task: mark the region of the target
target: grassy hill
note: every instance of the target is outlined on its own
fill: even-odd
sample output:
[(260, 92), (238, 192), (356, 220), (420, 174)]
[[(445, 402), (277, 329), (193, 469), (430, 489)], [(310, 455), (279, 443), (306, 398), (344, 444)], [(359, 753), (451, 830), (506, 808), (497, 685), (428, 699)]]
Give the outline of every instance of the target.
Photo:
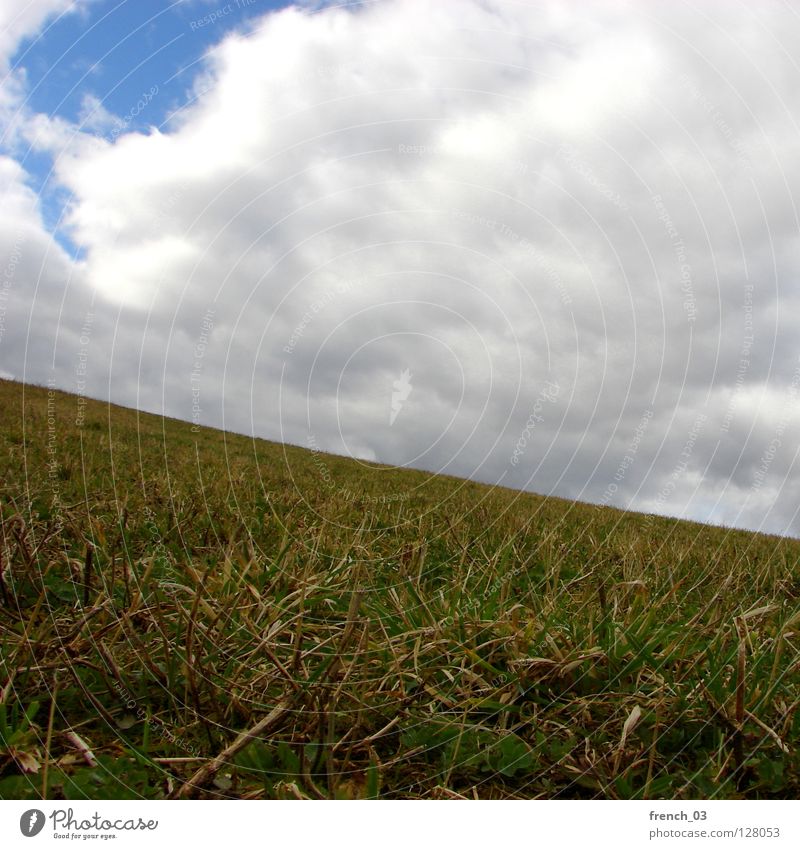
[(0, 381), (0, 798), (236, 797), (247, 798), (477, 797), (482, 798), (796, 798), (800, 792), (800, 602), (800, 542), (565, 502), (408, 470), (396, 470), (202, 428), (35, 387)]

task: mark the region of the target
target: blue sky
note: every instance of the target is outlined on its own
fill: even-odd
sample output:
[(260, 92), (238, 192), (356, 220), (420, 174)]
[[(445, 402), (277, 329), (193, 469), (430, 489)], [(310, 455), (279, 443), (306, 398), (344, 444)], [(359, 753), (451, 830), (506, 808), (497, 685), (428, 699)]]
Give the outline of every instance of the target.
[[(86, 94), (94, 94), (109, 111), (121, 116), (126, 115), (143, 93), (158, 85), (161, 95), (147, 112), (134, 120), (133, 129), (151, 124), (159, 125), (172, 109), (180, 108), (202, 55), (233, 29), (245, 27), (266, 12), (290, 5), (279, 0), (254, 0), (246, 6), (244, 0), (221, 3), (199, 1), (170, 3), (153, 0), (96, 0), (79, 12), (63, 14), (53, 21), (35, 38), (22, 42), (13, 63), (24, 67), (29, 81), (29, 105), (37, 111), (77, 120)], [(203, 26), (197, 23), (210, 14), (219, 14), (218, 18)]]
[[(292, 5), (284, 0), (180, 0), (172, 3), (161, 0), (94, 0), (76, 12), (69, 10), (50, 20), (39, 34), (22, 40), (11, 60), (14, 70), (23, 70), (27, 81), (26, 104), (31, 111), (66, 120), (80, 127), (91, 114), (86, 108), (87, 98), (94, 98), (122, 123), (93, 127), (92, 131), (112, 140), (122, 132), (147, 132), (151, 125), (166, 130), (170, 117), (192, 99), (191, 84), (202, 63), (202, 57), (231, 31), (247, 29), (265, 13)], [(83, 253), (59, 224), (67, 194), (51, 181), (51, 158), (29, 147), (17, 157), (28, 173), (30, 185), (39, 193), (44, 221), (61, 245), (78, 257)]]

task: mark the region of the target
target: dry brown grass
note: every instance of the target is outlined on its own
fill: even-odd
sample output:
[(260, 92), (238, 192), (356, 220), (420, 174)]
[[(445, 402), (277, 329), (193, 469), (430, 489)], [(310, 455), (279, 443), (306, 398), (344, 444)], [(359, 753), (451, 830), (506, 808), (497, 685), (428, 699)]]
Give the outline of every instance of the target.
[(1, 381), (3, 471), (0, 487), (0, 798), (97, 798), (218, 796), (244, 798), (551, 798), (794, 797), (798, 794), (799, 546), (795, 541), (640, 516), (407, 471), (391, 470), (217, 432), (89, 401), (82, 427), (77, 427), (75, 397), (35, 389)]

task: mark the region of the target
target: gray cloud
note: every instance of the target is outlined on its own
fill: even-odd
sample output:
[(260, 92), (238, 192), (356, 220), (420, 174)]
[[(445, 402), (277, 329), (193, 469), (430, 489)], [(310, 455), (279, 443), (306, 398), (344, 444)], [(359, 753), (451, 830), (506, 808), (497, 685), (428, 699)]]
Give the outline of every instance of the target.
[[(780, 532), (800, 533), (797, 519), (798, 331), (792, 318), (798, 295), (796, 66), (800, 34), (793, 10), (769, 2), (753, 10), (708, 2), (677, 8), (655, 3), (548, 4), (536, 7), (449, 0), (431, 6), (411, 0), (388, 0), (355, 10), (285, 11), (265, 16), (249, 34), (231, 35), (207, 58), (192, 101), (160, 134), (120, 134), (112, 143), (86, 139), (43, 116), (31, 116), (27, 132), (55, 155), (55, 176), (72, 197), (65, 220), (85, 256), (74, 262), (48, 237), (23, 175), (8, 159), (6, 191), (26, 204), (22, 218), (32, 246), (14, 269), (0, 367), (20, 377), (76, 388), (76, 363), (85, 358), (88, 393), (191, 420), (216, 425), (329, 450), (587, 500)], [(390, 420), (393, 385), (408, 368), (411, 390), (393, 424)], [(16, 222), (9, 215), (2, 223), (3, 256), (12, 256)], [(558, 385), (556, 397), (540, 400), (547, 385)]]

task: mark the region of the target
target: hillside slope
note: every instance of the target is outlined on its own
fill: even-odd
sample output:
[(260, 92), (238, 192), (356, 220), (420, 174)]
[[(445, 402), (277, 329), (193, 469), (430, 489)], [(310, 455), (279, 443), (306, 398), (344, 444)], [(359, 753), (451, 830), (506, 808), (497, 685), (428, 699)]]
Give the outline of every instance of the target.
[[(566, 502), (409, 470), (397, 470), (207, 429), (36, 387), (0, 381), (0, 559), (0, 798), (101, 798), (211, 795), (241, 798), (458, 797), (796, 797), (800, 789), (798, 687), (800, 610), (800, 542)], [(236, 739), (239, 732), (255, 726), (257, 740)]]

